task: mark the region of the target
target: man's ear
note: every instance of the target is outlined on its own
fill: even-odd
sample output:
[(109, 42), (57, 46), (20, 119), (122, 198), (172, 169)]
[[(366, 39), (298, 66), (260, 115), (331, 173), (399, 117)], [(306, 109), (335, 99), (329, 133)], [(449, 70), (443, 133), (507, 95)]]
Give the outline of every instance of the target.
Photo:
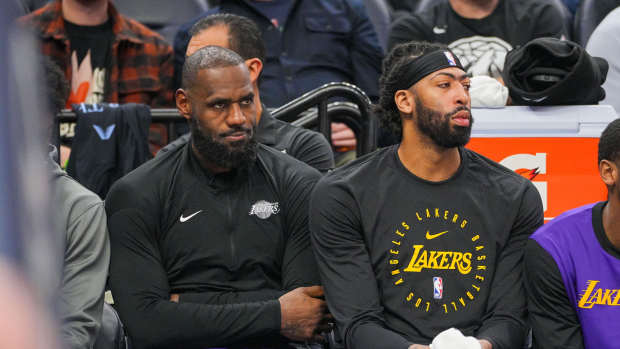
[(398, 110), (402, 113), (408, 115), (412, 115), (415, 108), (415, 100), (412, 92), (408, 90), (397, 90), (394, 96), (394, 100)]
[(190, 120), (192, 114), (191, 105), (187, 91), (182, 89), (178, 89), (175, 93), (175, 99), (177, 108), (182, 116), (188, 120)]
[(601, 178), (607, 187), (611, 187), (617, 184), (619, 176), (620, 176), (619, 169), (616, 163), (608, 160), (602, 160), (599, 164), (599, 171)]
[(252, 83), (255, 83), (256, 81), (259, 77), (261, 73), (263, 68), (263, 64), (261, 60), (257, 58), (250, 58), (245, 61), (245, 63), (250, 73), (250, 78)]

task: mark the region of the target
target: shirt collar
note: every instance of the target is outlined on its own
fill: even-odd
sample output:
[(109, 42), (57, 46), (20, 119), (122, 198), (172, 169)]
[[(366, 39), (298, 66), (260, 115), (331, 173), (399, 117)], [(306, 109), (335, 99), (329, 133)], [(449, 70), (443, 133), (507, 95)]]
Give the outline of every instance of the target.
[(257, 142), (269, 146), (275, 145), (276, 141), (275, 133), (277, 124), (276, 120), (267, 109), (263, 104), (261, 116), (258, 125), (257, 125), (255, 138)]

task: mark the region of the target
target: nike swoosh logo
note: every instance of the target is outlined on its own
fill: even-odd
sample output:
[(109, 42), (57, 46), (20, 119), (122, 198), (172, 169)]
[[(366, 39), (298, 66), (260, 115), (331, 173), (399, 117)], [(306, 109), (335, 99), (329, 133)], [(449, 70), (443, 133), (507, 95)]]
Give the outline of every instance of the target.
[(201, 212), (203, 211), (201, 210), (198, 211), (186, 217), (183, 217), (183, 215), (180, 216), (179, 220), (182, 224), (183, 223), (187, 221)]
[(434, 234), (430, 234), (429, 230), (428, 232), (427, 230), (426, 237), (429, 241), (430, 240), (438, 237), (448, 232), (449, 231), (443, 231), (439, 233)]
[(445, 34), (447, 30), (446, 27), (442, 27), (437, 26), (433, 27), (433, 32), (436, 34)]

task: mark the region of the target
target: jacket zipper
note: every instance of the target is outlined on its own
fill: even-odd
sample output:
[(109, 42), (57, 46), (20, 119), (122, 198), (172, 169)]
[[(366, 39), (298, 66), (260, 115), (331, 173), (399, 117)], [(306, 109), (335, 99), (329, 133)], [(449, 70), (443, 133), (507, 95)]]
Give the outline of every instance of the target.
[(232, 213), (232, 204), (231, 199), (232, 193), (227, 193), (227, 199), (228, 203), (227, 208), (227, 225), (229, 232), (229, 238), (231, 258), (231, 268), (236, 266), (236, 248), (234, 238), (234, 228), (232, 218), (233, 220)]

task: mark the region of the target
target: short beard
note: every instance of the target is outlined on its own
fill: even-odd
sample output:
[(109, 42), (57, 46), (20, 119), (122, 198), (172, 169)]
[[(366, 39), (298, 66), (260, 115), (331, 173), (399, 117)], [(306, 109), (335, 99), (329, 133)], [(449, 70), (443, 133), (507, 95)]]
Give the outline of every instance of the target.
[[(235, 169), (248, 166), (256, 159), (257, 153), (257, 143), (254, 139), (254, 129), (250, 129), (248, 138), (245, 140), (234, 142), (229, 145), (217, 141), (209, 131), (202, 129), (196, 117), (192, 116), (190, 120), (190, 128), (193, 146), (198, 153), (206, 161), (218, 167), (229, 169)], [(231, 132), (248, 131), (243, 127), (230, 130)]]
[(464, 106), (458, 107), (450, 113), (442, 115), (441, 113), (434, 110), (423, 105), (422, 101), (415, 95), (416, 111), (416, 123), (421, 132), (430, 137), (433, 142), (438, 146), (444, 148), (452, 148), (466, 145), (469, 141), (471, 133), (471, 129), (474, 121), (470, 113), (470, 125), (467, 127), (457, 126), (451, 127), (450, 122), (452, 116), (461, 111), (470, 111), (470, 109)]

